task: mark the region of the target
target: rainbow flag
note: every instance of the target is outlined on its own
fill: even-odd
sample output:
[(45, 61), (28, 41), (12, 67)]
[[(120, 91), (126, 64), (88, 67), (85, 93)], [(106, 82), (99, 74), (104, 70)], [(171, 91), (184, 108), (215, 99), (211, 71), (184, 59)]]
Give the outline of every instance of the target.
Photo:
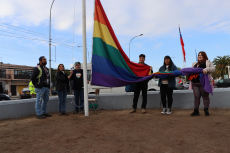
[(101, 4), (100, 0), (96, 0), (95, 3), (94, 25), (93, 42), (92, 66), (92, 82), (91, 80), (92, 85), (95, 85), (109, 87), (115, 87), (124, 86), (143, 81), (150, 79), (153, 76), (149, 76), (150, 66), (138, 64), (130, 61), (130, 60), (123, 50), (117, 38), (109, 21)]

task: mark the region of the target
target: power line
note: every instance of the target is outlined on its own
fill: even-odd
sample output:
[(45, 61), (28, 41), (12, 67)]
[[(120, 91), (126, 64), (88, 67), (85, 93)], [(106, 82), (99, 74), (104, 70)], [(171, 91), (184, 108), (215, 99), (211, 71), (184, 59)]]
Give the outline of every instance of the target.
[[(10, 49), (16, 51), (28, 52), (32, 53), (31, 52), (38, 54), (46, 54), (49, 52), (45, 52), (47, 53), (41, 51), (37, 52), (32, 50), (27, 51), (25, 50), (20, 50), (10, 47), (2, 46), (2, 48), (5, 48)], [(68, 58), (68, 56), (57, 54), (59, 55), (55, 55), (59, 57), (64, 57)], [(0, 45), (1, 47), (1, 43)]]
[[(35, 57), (33, 61), (31, 58), (32, 57), (26, 57), (28, 58), (23, 57), (13, 56), (12, 55), (0, 54), (1, 55), (7, 56), (13, 58), (21, 59), (25, 61), (30, 61), (34, 62), (38, 61), (37, 57), (35, 60)], [(62, 59), (62, 61), (70, 61), (68, 60)]]
[(33, 61), (34, 63), (34, 60), (29, 60), (32, 58), (23, 58), (16, 56), (8, 55), (4, 54), (0, 54), (1, 55), (7, 56), (19, 59), (21, 59), (25, 60), (26, 59), (28, 61)]
[[(24, 39), (28, 39), (38, 41), (49, 42), (49, 41), (41, 39), (31, 37), (27, 37), (26, 35), (26, 37), (21, 35), (18, 35), (21, 37), (9, 35), (4, 34), (0, 34), (0, 35), (10, 37), (20, 38)], [(61, 43), (53, 42), (53, 44), (61, 45), (61, 46), (72, 49), (72, 46)], [(8, 33), (10, 33), (9, 31)]]
[[(31, 49), (19, 46), (14, 46), (11, 44), (0, 42), (0, 45), (5, 47), (6, 49), (8, 47), (9, 49), (9, 47), (14, 49), (17, 48), (15, 49), (20, 51), (21, 50), (28, 50), (29, 52), (33, 51), (36, 52), (36, 51), (40, 53), (48, 53), (45, 51), (43, 51), (39, 49), (40, 50), (36, 49)], [(58, 53), (57, 55), (63, 56), (67, 56), (66, 55)], [(74, 51), (82, 52), (81, 49), (78, 49)]]
[(5, 36), (19, 38), (28, 39), (35, 40), (48, 42), (49, 41), (45, 40), (34, 38), (28, 38), (15, 36), (10, 35), (0, 34), (0, 35)]
[[(7, 33), (16, 34), (16, 35), (25, 36), (25, 35), (21, 35), (17, 33), (12, 33), (12, 32), (9, 32), (5, 30), (0, 30), (0, 31), (2, 31)], [(63, 41), (60, 41), (60, 40), (54, 40), (53, 42), (58, 42), (58, 43), (66, 44), (66, 43), (63, 43)], [(30, 32), (29, 34), (31, 34), (31, 35), (39, 36), (39, 37), (44, 37), (45, 36), (37, 35), (37, 34), (31, 34)], [(78, 43), (74, 44), (77, 45)], [(28, 32), (25, 32), (25, 33), (28, 33)], [(0, 25), (1, 27), (2, 25)], [(27, 38), (28, 36), (26, 36)], [(68, 41), (69, 43), (70, 41)], [(47, 38), (47, 39), (49, 39)], [(8, 28), (8, 27), (7, 28)], [(46, 36), (47, 37), (47, 36)], [(52, 40), (53, 40), (53, 39)], [(71, 42), (72, 43), (72, 42)]]
[[(2, 30), (0, 30), (1, 31), (12, 34), (16, 34), (16, 35), (28, 38), (40, 40), (39, 41), (41, 40), (42, 41), (48, 41), (43, 39), (38, 39), (36, 38), (23, 35), (22, 35), (15, 33)], [(61, 43), (60, 44), (66, 45), (68, 44)], [(55, 41), (54, 43), (56, 43)], [(72, 47), (72, 46), (71, 45), (71, 47)]]
[(73, 36), (72, 49), (72, 65), (73, 63), (73, 55), (74, 41), (74, 32), (75, 18), (75, 10), (76, 0), (75, 0), (74, 7), (74, 17), (73, 30)]
[[(4, 24), (2, 25), (0, 25), (0, 26), (15, 30), (20, 31), (22, 32), (31, 34), (36, 35), (43, 37), (49, 37), (48, 35), (40, 33), (33, 31), (18, 27), (8, 24), (1, 22), (0, 23), (0, 24)], [(51, 37), (51, 38), (56, 41), (53, 42), (60, 42), (60, 40), (71, 43), (73, 43), (73, 42), (68, 40), (57, 37)], [(56, 38), (57, 40), (55, 40)], [(77, 44), (76, 42), (75, 44)], [(7, 26), (4, 26), (5, 25)], [(8, 27), (9, 26), (11, 27)]]
[[(0, 26), (5, 27), (11, 29), (17, 30), (23, 32), (28, 33), (32, 34), (31, 33), (35, 35), (39, 35), (45, 37), (50, 37), (48, 35), (36, 32), (22, 28), (17, 27), (12, 25), (1, 22), (0, 23), (6, 25), (8, 26), (6, 26), (0, 25)], [(71, 42), (71, 41), (57, 37), (52, 37), (52, 39), (56, 39), (59, 40), (57, 39), (62, 40), (67, 42)], [(6, 27), (9, 26), (11, 27)]]
[[(47, 51), (35, 50), (21, 48), (12, 46), (4, 46), (4, 44), (0, 44), (1, 47), (2, 45), (2, 48), (11, 49), (11, 50), (20, 51), (32, 53), (31, 52), (33, 53), (42, 54), (47, 54), (48, 52)], [(58, 53), (58, 54), (55, 55), (59, 57), (64, 57), (68, 58), (68, 57), (67, 53), (66, 55)]]

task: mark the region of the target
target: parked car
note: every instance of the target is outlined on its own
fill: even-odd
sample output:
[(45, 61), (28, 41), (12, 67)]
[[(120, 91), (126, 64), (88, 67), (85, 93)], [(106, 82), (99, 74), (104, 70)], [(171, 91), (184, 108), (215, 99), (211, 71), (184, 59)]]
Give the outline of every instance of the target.
[(174, 78), (176, 79), (176, 85), (175, 89), (177, 90), (181, 90), (184, 89), (183, 85), (183, 81), (178, 77)]
[[(176, 79), (175, 82), (176, 80), (176, 85), (175, 90), (180, 90), (184, 89), (182, 80), (178, 77), (174, 78)], [(154, 80), (155, 84), (158, 86), (159, 78), (154, 78), (151, 80)], [(158, 91), (159, 89), (160, 91), (160, 87), (158, 87)]]
[(188, 89), (189, 89), (190, 83), (191, 82), (186, 82), (186, 83), (182, 85), (186, 91), (187, 88)]
[(9, 96), (6, 94), (4, 94), (0, 93), (0, 101), (7, 100), (11, 100)]
[[(114, 88), (107, 87), (97, 86), (91, 85), (89, 82), (88, 87), (88, 93), (90, 94), (95, 92), (95, 89), (100, 89), (100, 93), (123, 93), (127, 92), (125, 90), (125, 86), (121, 87), (112, 87)], [(156, 91), (161, 89), (159, 88), (157, 83), (154, 79), (150, 79), (152, 80), (149, 80), (148, 85), (148, 91)]]
[(22, 92), (21, 90), (20, 98), (22, 99), (26, 99), (31, 98), (30, 92), (29, 88), (23, 88)]
[(53, 95), (57, 95), (57, 94), (56, 90), (51, 90), (51, 94)]
[(230, 87), (230, 79), (223, 79), (219, 80), (219, 81), (215, 83), (215, 87), (221, 88), (222, 86), (222, 88), (226, 87)]

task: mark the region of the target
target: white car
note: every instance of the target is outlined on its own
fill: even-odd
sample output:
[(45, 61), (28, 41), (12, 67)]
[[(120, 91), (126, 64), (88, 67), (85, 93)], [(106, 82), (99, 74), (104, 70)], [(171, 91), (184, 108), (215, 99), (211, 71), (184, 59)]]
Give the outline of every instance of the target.
[[(114, 88), (99, 86), (91, 85), (91, 83), (89, 83), (88, 86), (88, 93), (90, 94), (95, 93), (95, 89), (100, 89), (100, 93), (126, 93), (125, 88), (125, 86), (121, 87), (112, 87)], [(155, 80), (151, 79), (150, 81), (149, 79), (148, 86), (148, 91), (156, 91), (161, 89), (158, 87), (158, 83)]]
[(185, 89), (189, 89), (190, 83), (191, 82), (186, 82), (186, 84), (182, 85), (184, 88)]

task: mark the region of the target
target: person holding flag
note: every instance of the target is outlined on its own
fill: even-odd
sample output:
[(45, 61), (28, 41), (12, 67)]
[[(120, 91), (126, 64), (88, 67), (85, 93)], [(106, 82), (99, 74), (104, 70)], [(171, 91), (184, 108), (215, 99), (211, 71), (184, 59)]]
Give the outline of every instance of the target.
[[(133, 103), (133, 107), (131, 111), (129, 112), (131, 113), (135, 113), (137, 108), (137, 105), (140, 93), (142, 90), (142, 107), (141, 105), (142, 110), (142, 114), (145, 114), (146, 112), (147, 99), (148, 84), (149, 80), (144, 80), (146, 81), (139, 82), (135, 84), (134, 94)], [(139, 62), (138, 64), (144, 65), (148, 65), (145, 62), (145, 56), (144, 54), (140, 54), (139, 57)], [(151, 65), (150, 68), (151, 73), (153, 72), (152, 69)]]
[[(200, 78), (201, 78), (200, 75), (195, 75), (191, 77), (190, 85), (189, 89), (192, 89), (194, 94), (194, 112), (190, 115), (193, 116), (197, 116), (201, 115), (199, 113), (200, 98), (202, 97), (203, 99), (205, 116), (209, 116), (209, 111), (208, 111), (210, 103), (209, 94), (208, 92), (204, 90), (204, 88), (201, 83)], [(192, 65), (192, 67), (197, 68), (203, 68), (203, 74), (208, 74), (208, 79), (213, 91), (213, 83), (211, 75), (215, 72), (215, 67), (210, 60), (208, 60), (207, 54), (203, 51), (202, 51), (198, 53), (198, 62), (194, 62)]]
[(83, 69), (81, 69), (81, 63), (79, 62), (75, 62), (75, 69), (70, 71), (72, 72), (70, 74), (68, 77), (72, 82), (73, 80), (72, 89), (74, 91), (75, 103), (75, 111), (72, 113), (75, 114), (79, 113), (79, 109), (81, 113), (84, 114), (84, 91), (83, 86), (84, 88), (83, 75)]
[[(161, 99), (163, 107), (163, 112), (162, 110), (161, 114), (165, 114), (170, 115), (172, 113), (171, 106), (172, 108), (173, 99), (172, 94), (173, 96), (173, 89), (174, 89), (176, 84), (175, 77), (176, 76), (171, 76), (165, 79), (161, 79), (160, 77), (158, 85), (160, 88)], [(170, 56), (165, 56), (163, 66), (160, 67), (159, 72), (170, 72), (178, 70), (176, 66), (174, 64)], [(166, 98), (167, 96), (168, 103), (168, 107), (166, 107)]]

